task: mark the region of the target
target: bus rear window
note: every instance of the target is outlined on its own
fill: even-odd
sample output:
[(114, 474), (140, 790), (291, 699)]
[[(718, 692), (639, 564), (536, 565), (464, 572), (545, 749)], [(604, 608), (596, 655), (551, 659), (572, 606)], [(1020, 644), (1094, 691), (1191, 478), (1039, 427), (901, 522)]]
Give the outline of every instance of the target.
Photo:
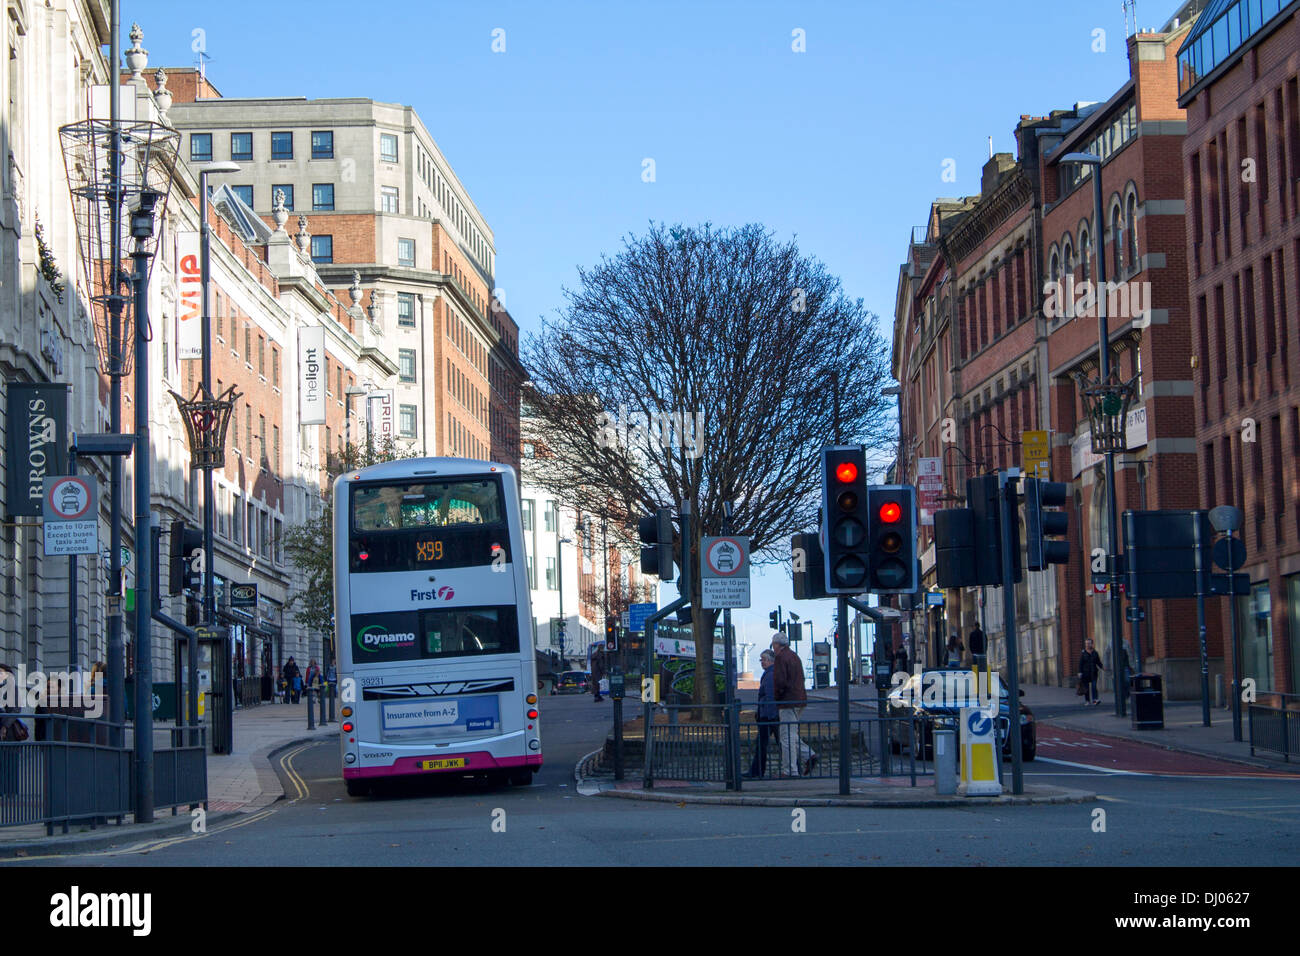
[(518, 620), (514, 606), (433, 609), (352, 615), (353, 642), (352, 655), (354, 664), (374, 663), (519, 653)]
[(353, 531), (413, 530), (503, 523), (505, 515), (500, 483), (496, 478), (476, 479), (422, 480), (388, 484), (367, 484), (354, 487), (351, 500)]

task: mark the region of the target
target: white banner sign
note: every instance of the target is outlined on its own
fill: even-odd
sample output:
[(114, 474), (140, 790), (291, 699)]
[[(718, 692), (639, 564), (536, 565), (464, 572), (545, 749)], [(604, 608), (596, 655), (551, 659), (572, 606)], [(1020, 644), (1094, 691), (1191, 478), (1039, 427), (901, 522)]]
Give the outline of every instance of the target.
[(317, 425), (326, 423), (326, 398), (325, 329), (320, 326), (302, 328), (299, 333), (298, 375), (299, 385), (300, 417), (300, 425)]
[(202, 296), (199, 233), (190, 231), (177, 232), (178, 342), (178, 358), (182, 360), (189, 359), (201, 359), (203, 354), (202, 327)]
[(381, 390), (368, 393), (366, 398), (367, 406), (367, 419), (370, 439), (374, 442), (382, 442), (395, 437), (394, 426), (394, 398), (392, 390)]

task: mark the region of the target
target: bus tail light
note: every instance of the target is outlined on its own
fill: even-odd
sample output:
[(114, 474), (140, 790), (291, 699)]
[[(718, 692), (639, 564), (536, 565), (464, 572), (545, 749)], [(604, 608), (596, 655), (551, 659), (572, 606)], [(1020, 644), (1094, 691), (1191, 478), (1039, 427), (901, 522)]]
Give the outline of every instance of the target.
[(353, 731), (354, 727), (353, 723), (350, 721), (345, 721), (342, 725), (341, 730), (346, 733), (350, 733)]
[(538, 711), (535, 709), (530, 709), (527, 713), (528, 719), (533, 720), (538, 719)]

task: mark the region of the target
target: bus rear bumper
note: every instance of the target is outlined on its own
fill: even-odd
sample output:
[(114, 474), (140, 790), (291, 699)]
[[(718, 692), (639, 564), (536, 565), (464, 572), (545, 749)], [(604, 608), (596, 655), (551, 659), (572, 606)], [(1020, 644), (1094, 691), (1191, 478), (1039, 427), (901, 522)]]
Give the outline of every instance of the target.
[[(467, 774), (502, 769), (515, 769), (523, 767), (539, 769), (544, 761), (540, 754), (496, 757), (487, 752), (471, 752), (452, 755), (442, 754), (430, 754), (398, 758), (392, 765), (379, 767), (343, 768), (343, 779), (375, 778), (440, 773)], [(428, 770), (417, 767), (422, 760), (465, 759), (465, 766), (448, 768), (443, 770)]]

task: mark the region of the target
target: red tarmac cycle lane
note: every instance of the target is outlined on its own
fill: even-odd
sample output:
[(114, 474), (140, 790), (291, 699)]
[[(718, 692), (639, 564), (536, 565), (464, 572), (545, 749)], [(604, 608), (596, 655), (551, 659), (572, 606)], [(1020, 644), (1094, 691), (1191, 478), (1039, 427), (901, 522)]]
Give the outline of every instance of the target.
[(1038, 758), (1081, 764), (1106, 770), (1175, 775), (1300, 778), (1300, 774), (1268, 770), (1172, 750), (1156, 745), (1058, 727), (1043, 722), (1038, 728)]

